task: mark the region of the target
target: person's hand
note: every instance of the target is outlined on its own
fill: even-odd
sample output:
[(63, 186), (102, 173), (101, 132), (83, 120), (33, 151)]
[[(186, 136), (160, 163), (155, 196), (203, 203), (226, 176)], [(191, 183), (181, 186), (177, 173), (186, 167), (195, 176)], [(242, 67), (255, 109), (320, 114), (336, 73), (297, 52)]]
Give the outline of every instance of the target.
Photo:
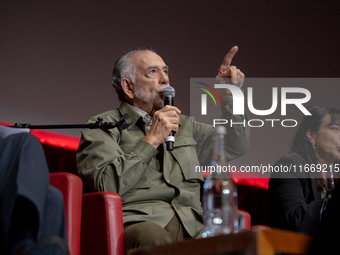
[(155, 112), (154, 111), (152, 125), (147, 135), (142, 140), (149, 143), (156, 148), (161, 144), (165, 142), (171, 131), (172, 131), (176, 134), (178, 130), (179, 117), (178, 114), (182, 112), (176, 107), (167, 105), (161, 109)]
[[(219, 83), (225, 83), (224, 80), (228, 78), (232, 79), (228, 79), (228, 83), (230, 80), (232, 84), (235, 85), (240, 88), (243, 86), (245, 75), (235, 66), (230, 65), (234, 56), (237, 52), (239, 47), (235, 46), (231, 48), (231, 49), (225, 57), (221, 65), (218, 70), (218, 75), (216, 76), (218, 84)], [(227, 89), (218, 89), (218, 91), (219, 95), (223, 98), (232, 98), (232, 93)]]

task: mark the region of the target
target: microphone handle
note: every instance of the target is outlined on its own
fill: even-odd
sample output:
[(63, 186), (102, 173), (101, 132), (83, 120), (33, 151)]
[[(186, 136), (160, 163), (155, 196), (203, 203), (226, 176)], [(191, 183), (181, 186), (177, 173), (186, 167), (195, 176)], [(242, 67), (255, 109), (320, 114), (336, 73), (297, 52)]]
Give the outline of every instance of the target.
[(164, 100), (164, 105), (174, 106), (174, 98), (171, 96), (167, 96), (169, 97), (165, 97)]
[[(165, 97), (164, 101), (164, 105), (168, 105), (173, 106), (174, 104), (174, 98), (171, 96), (167, 97)], [(175, 142), (171, 141), (167, 141), (166, 143), (167, 151), (172, 151), (173, 149), (173, 143)], [(172, 130), (169, 135), (167, 140), (173, 138), (174, 140), (174, 133)]]
[[(167, 147), (167, 151), (172, 151), (173, 149), (173, 143), (175, 142), (171, 141), (167, 141), (166, 143)], [(172, 130), (169, 135), (169, 137), (174, 137), (174, 133)]]

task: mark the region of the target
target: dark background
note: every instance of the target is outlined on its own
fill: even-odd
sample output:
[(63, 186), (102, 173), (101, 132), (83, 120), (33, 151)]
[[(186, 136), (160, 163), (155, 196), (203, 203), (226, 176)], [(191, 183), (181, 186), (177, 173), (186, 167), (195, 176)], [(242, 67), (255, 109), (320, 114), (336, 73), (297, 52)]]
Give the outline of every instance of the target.
[[(189, 83), (191, 77), (213, 77), (225, 55), (233, 45), (239, 45), (239, 51), (232, 63), (238, 67), (249, 77), (339, 77), (338, 69), (340, 38), (339, 5), (332, 1), (239, 1), (185, 1), (35, 1), (19, 0), (0, 2), (0, 121), (12, 123), (53, 124), (83, 123), (92, 115), (120, 106), (116, 94), (110, 83), (111, 73), (115, 59), (122, 51), (139, 46), (150, 46), (156, 49), (170, 68), (171, 85), (177, 90), (176, 104), (186, 114), (190, 114), (189, 105)], [(65, 130), (59, 131), (79, 136), (79, 131)]]

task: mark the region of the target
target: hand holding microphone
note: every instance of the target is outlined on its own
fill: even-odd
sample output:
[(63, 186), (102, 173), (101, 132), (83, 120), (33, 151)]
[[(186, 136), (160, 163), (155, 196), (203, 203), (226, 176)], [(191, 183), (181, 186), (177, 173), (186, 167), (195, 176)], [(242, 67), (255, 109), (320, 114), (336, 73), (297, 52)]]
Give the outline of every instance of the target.
[(161, 144), (165, 142), (167, 143), (167, 150), (172, 150), (173, 148), (174, 136), (178, 130), (179, 116), (178, 116), (181, 112), (177, 107), (173, 106), (174, 102), (175, 91), (171, 86), (167, 86), (163, 89), (162, 93), (164, 100), (164, 107), (152, 114), (153, 120), (152, 125), (147, 135), (142, 140), (149, 143), (156, 148)]
[[(162, 94), (164, 98), (164, 106), (168, 105), (170, 106), (174, 106), (175, 89), (169, 85), (162, 90)], [(175, 141), (174, 132), (172, 131), (170, 131), (170, 133), (166, 140), (167, 148), (168, 151), (172, 151), (173, 149), (173, 144)]]

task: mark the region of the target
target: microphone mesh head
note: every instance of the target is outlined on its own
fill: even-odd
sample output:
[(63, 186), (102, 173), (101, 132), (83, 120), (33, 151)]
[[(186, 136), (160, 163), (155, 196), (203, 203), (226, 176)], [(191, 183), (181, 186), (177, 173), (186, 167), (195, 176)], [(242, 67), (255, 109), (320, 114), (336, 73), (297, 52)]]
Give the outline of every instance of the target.
[(164, 97), (173, 97), (174, 99), (175, 95), (175, 90), (174, 88), (170, 86), (166, 86), (162, 91), (163, 98)]

